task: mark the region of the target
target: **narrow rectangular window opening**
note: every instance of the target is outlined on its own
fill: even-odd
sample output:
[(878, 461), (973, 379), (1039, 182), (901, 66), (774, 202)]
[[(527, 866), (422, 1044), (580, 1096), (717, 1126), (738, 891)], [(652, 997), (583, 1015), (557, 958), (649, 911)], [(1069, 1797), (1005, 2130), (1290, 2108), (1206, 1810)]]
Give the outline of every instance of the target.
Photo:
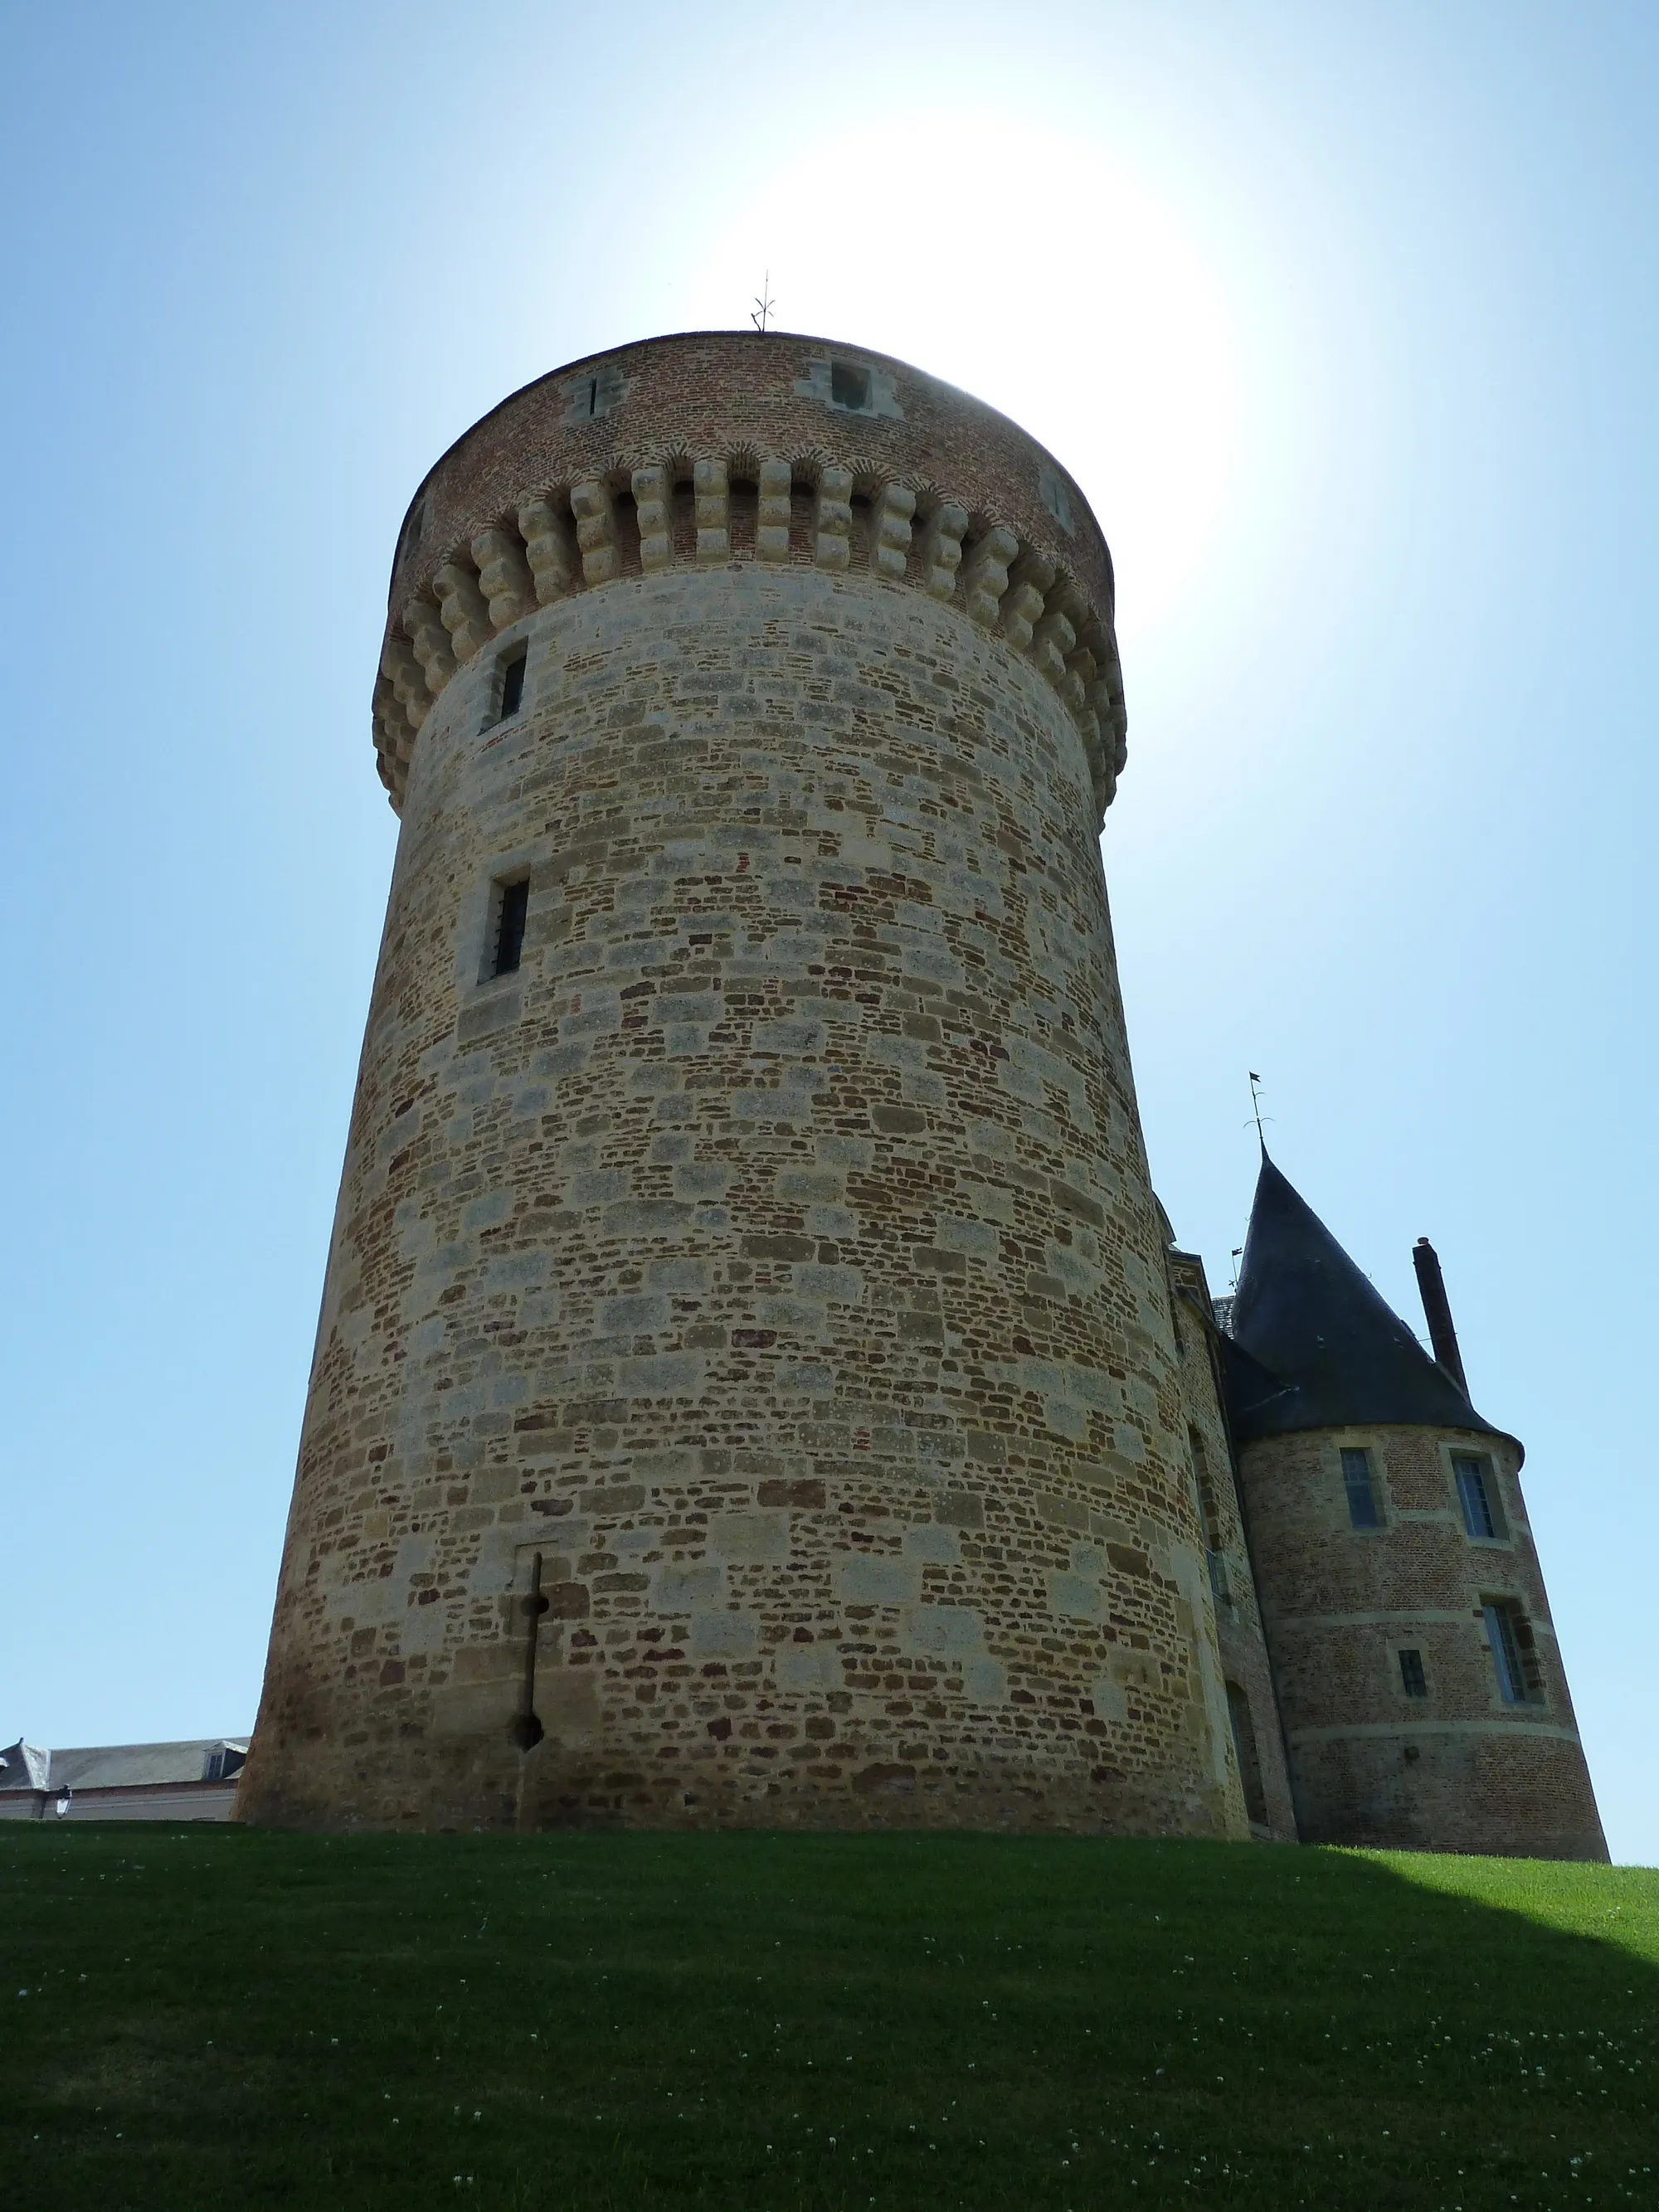
[(1398, 1655), (1402, 1688), (1406, 1696), (1412, 1698), (1425, 1698), (1429, 1692), (1421, 1651), (1414, 1649), (1401, 1649)]
[(496, 884), (489, 960), (486, 972), (490, 978), (518, 971), (520, 965), (527, 913), (528, 878)]
[(1256, 1738), (1249, 1698), (1240, 1685), (1229, 1680), (1224, 1686), (1230, 1720), (1248, 1816), (1252, 1825), (1260, 1828), (1267, 1825), (1267, 1811)]
[(1233, 1603), (1222, 1540), (1223, 1535), (1204, 1438), (1195, 1425), (1189, 1424), (1188, 1436), (1196, 1501), (1205, 1538), (1207, 1567), (1213, 1597), (1218, 1606), (1231, 1612)]
[(1542, 1703), (1542, 1682), (1531, 1626), (1517, 1604), (1504, 1599), (1485, 1599), (1481, 1608), (1500, 1695), (1506, 1704)]
[(1455, 1452), (1451, 1460), (1466, 1530), (1469, 1536), (1477, 1540), (1504, 1540), (1508, 1534), (1490, 1461), (1486, 1456)]
[(1341, 1448), (1340, 1457), (1351, 1526), (1357, 1529), (1376, 1529), (1382, 1526), (1373, 1481), (1370, 1453), (1364, 1448)]
[(830, 392), (832, 403), (837, 406), (860, 411), (868, 409), (871, 394), (871, 377), (868, 369), (855, 364), (836, 362), (831, 364)]
[(501, 700), (498, 720), (506, 720), (514, 718), (520, 710), (523, 702), (527, 660), (527, 647), (522, 647), (502, 665)]

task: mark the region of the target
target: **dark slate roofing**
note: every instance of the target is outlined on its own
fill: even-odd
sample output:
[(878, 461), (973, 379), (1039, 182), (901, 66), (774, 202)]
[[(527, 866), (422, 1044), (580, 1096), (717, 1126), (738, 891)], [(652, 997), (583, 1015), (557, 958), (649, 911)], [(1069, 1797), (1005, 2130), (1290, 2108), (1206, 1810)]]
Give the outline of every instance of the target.
[(1230, 1416), (1238, 1442), (1316, 1428), (1397, 1425), (1495, 1432), (1389, 1305), (1264, 1152), (1223, 1358)]
[(210, 1756), (218, 1753), (246, 1753), (247, 1738), (202, 1740), (107, 1747), (88, 1747), (44, 1751), (20, 1742), (0, 1753), (0, 1787), (51, 1790), (155, 1786), (204, 1781)]

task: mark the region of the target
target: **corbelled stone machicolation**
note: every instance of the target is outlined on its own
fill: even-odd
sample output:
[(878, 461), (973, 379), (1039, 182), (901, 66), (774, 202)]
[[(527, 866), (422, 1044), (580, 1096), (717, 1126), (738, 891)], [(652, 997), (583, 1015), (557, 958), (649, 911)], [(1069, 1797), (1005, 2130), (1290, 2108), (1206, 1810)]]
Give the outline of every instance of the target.
[[(415, 738), (457, 669), (533, 610), (624, 577), (660, 574), (679, 564), (806, 565), (912, 584), (1001, 636), (1057, 690), (1082, 732), (1100, 805), (1108, 805), (1124, 759), (1126, 719), (1112, 623), (1110, 562), (1075, 485), (1011, 424), (962, 396), (878, 357), (807, 352), (802, 376), (766, 389), (746, 337), (722, 334), (629, 349), (559, 373), (502, 404), (438, 465), (410, 510), (398, 549), (374, 721), (381, 779), (400, 805)], [(705, 427), (724, 410), (723, 436)]]

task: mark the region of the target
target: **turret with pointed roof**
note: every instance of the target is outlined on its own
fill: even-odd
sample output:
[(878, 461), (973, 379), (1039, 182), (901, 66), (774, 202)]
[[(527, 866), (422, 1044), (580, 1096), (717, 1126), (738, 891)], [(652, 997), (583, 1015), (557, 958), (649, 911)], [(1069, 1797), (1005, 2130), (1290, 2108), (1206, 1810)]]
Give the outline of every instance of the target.
[[(1607, 1854), (1520, 1487), (1521, 1445), (1475, 1410), (1458, 1370), (1431, 1357), (1265, 1152), (1265, 1146), (1237, 1287), (1219, 1353), (1259, 1607), (1274, 1681), (1299, 1833), (1304, 1842), (1595, 1859)], [(1439, 1341), (1456, 1360), (1455, 1333), (1433, 1250), (1423, 1244), (1418, 1267)]]
[(1479, 1414), (1453, 1378), (1434, 1360), (1267, 1154), (1264, 1149), (1224, 1356), (1230, 1416), (1239, 1444), (1269, 1436), (1357, 1425), (1424, 1425), (1502, 1435)]

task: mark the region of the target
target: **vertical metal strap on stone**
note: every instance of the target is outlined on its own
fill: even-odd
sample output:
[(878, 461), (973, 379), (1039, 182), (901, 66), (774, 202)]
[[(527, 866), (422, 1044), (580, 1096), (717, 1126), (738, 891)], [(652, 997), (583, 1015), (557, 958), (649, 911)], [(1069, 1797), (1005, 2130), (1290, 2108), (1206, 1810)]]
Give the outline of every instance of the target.
[(793, 472), (788, 461), (769, 456), (759, 465), (757, 522), (756, 558), (763, 562), (782, 562), (788, 559)]
[(906, 573), (916, 501), (915, 494), (901, 484), (890, 483), (884, 486), (873, 507), (871, 562), (872, 571), (896, 581), (902, 581)]
[(1045, 595), (1055, 579), (1055, 563), (1030, 547), (1023, 552), (1011, 574), (1011, 586), (1001, 605), (1000, 631), (1014, 651), (1024, 654), (1033, 643), (1034, 626), (1043, 612)]
[(1017, 557), (1020, 544), (1014, 532), (1002, 526), (995, 526), (970, 550), (962, 580), (966, 609), (973, 621), (988, 629), (995, 625), (1002, 599), (1009, 586), (1009, 565)]
[(527, 562), (533, 580), (538, 605), (545, 605), (570, 592), (576, 574), (576, 555), (569, 520), (544, 496), (525, 502), (517, 509), (517, 524), (525, 543)]
[(592, 478), (581, 481), (572, 488), (571, 501), (577, 525), (577, 540), (585, 581), (591, 586), (613, 580), (620, 574), (620, 553), (616, 543), (615, 518), (611, 493), (602, 479)]
[(424, 673), (408, 641), (395, 631), (386, 637), (380, 662), (382, 673), (389, 680), (398, 702), (412, 727), (418, 731), (432, 703)]
[(480, 587), (487, 601), (491, 621), (499, 632), (533, 609), (538, 603), (533, 580), (525, 559), (522, 544), (516, 533), (499, 526), (479, 533), (471, 539), (471, 551), (479, 571)]
[(645, 574), (653, 574), (670, 567), (672, 558), (672, 518), (673, 483), (671, 471), (663, 465), (638, 468), (633, 472), (632, 483), (639, 526), (641, 565)]
[(528, 1752), (542, 1741), (545, 1730), (535, 1711), (535, 1693), (538, 1630), (541, 1619), (550, 1610), (550, 1601), (541, 1589), (543, 1563), (542, 1553), (534, 1554), (530, 1591), (526, 1604), (527, 1617), (525, 1666), (520, 1709), (513, 1723), (512, 1740), (520, 1751)]
[(822, 471), (817, 489), (815, 520), (815, 562), (819, 568), (845, 572), (850, 564), (851, 498), (854, 479), (850, 470), (830, 465)]
[(433, 578), (444, 624), (450, 635), (458, 663), (470, 660), (495, 634), (475, 574), (452, 559), (441, 566)]
[(406, 605), (401, 617), (401, 626), (412, 642), (414, 650), (424, 670), (428, 690), (436, 698), (456, 668), (451, 640), (435, 601), (418, 595)]
[(921, 550), (925, 588), (933, 597), (945, 602), (954, 598), (963, 554), (962, 541), (968, 527), (969, 515), (962, 507), (947, 504), (936, 508), (924, 526)]
[(708, 566), (725, 562), (730, 558), (729, 492), (727, 465), (724, 459), (701, 459), (694, 464), (693, 483), (696, 542), (696, 558), (699, 565)]

